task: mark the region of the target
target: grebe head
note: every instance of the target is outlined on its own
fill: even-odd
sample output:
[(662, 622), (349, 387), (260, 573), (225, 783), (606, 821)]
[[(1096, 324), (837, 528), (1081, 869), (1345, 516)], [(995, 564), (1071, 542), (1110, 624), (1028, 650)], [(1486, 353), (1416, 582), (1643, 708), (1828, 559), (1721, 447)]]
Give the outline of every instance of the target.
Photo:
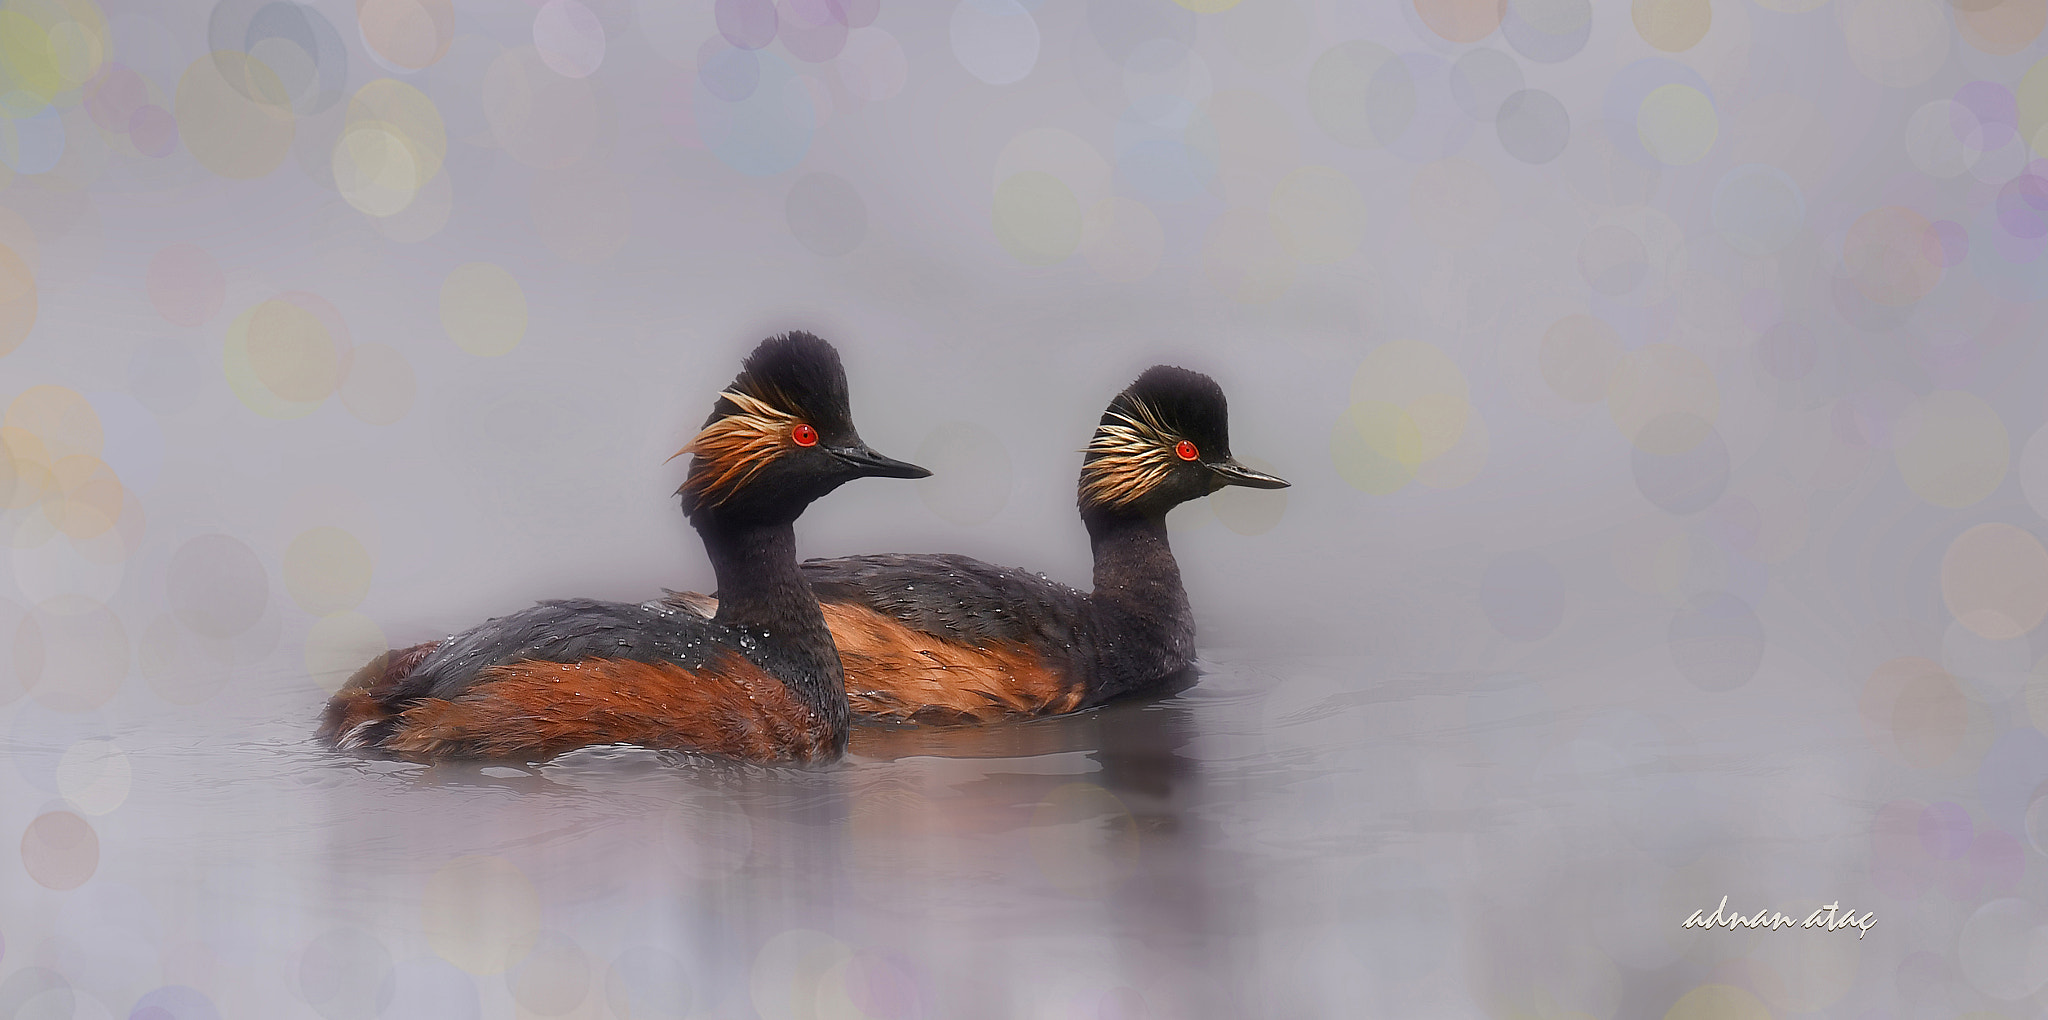
[(692, 521), (711, 516), (726, 520), (793, 520), (811, 502), (852, 479), (867, 476), (917, 478), (930, 475), (926, 469), (878, 454), (861, 439), (852, 421), (846, 377), (837, 351), (825, 341), (807, 332), (792, 332), (764, 340), (747, 358), (741, 372), (719, 397), (701, 432), (680, 452), (692, 454), (688, 476), (679, 491)]
[(1267, 489), (1288, 487), (1284, 479), (1246, 467), (1230, 455), (1225, 395), (1213, 379), (1198, 372), (1164, 365), (1151, 367), (1111, 402), (1085, 452), (1079, 495), (1082, 509), (1162, 515), (1173, 507), (1231, 484)]

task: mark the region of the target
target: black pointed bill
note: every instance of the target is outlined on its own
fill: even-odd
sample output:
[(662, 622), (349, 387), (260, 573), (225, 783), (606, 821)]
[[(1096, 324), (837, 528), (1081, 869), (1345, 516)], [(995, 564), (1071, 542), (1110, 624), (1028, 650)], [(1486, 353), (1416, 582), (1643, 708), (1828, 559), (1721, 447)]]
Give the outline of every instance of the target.
[(1278, 476), (1258, 471), (1248, 467), (1234, 459), (1206, 465), (1222, 484), (1265, 489), (1275, 489), (1289, 487), (1290, 483)]
[(932, 472), (925, 468), (885, 456), (864, 445), (856, 447), (832, 448), (828, 452), (853, 470), (857, 476), (904, 478), (921, 478), (930, 476)]

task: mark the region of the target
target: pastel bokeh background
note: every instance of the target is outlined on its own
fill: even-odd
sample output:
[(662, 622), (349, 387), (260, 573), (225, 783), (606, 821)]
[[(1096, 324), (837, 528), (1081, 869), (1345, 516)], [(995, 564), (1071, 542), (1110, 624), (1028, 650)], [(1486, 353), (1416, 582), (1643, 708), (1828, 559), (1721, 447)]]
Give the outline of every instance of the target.
[[(2048, 1005), (2048, 359), (2048, 1), (1942, 0), (953, 0), (126, 2), (7, 0), (0, 7), (0, 757), (0, 1018), (443, 1017), (2041, 1017)], [(863, 732), (840, 767), (800, 774), (628, 751), (582, 752), (548, 765), (426, 768), (327, 755), (307, 742), (321, 699), (368, 656), (555, 595), (635, 599), (710, 582), (667, 464), (755, 339), (803, 326), (840, 344), (865, 437), (937, 476), (847, 486), (799, 523), (804, 553), (959, 550), (1086, 584), (1087, 542), (1072, 509), (1078, 450), (1110, 395), (1155, 360), (1211, 372), (1231, 395), (1235, 451), (1296, 487), (1220, 493), (1172, 518), (1210, 675), (1178, 698), (986, 732)], [(1732, 911), (1872, 910), (1871, 932), (1682, 930), (1725, 896)]]

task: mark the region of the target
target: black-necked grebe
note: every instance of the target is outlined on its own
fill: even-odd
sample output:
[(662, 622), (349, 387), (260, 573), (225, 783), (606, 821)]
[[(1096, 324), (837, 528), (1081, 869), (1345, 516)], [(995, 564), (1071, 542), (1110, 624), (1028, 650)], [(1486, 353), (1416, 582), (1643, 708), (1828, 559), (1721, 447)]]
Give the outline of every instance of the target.
[(318, 735), (338, 747), (376, 749), (416, 758), (544, 758), (584, 745), (618, 743), (709, 752), (748, 760), (813, 762), (835, 758), (844, 750), (849, 719), (842, 669), (819, 605), (799, 573), (792, 524), (811, 502), (858, 476), (921, 478), (930, 472), (877, 454), (862, 441), (851, 420), (845, 375), (836, 350), (813, 335), (797, 332), (761, 342), (685, 452), (694, 454), (680, 495), (709, 555), (724, 599), (711, 620), (658, 601), (638, 606), (584, 599), (544, 602), (451, 637), (382, 656), (357, 673), (329, 702)]
[[(1225, 397), (1212, 378), (1184, 369), (1156, 365), (1111, 402), (1084, 453), (1078, 500), (1094, 554), (1094, 591), (1088, 594), (1031, 573), (950, 554), (888, 554), (805, 561), (801, 572), (817, 594), (841, 656), (853, 711), (862, 717), (941, 722), (967, 722), (1071, 712), (1123, 695), (1159, 690), (1185, 675), (1193, 659), (1195, 626), (1163, 520), (1171, 508), (1229, 485), (1280, 489), (1287, 481), (1243, 466), (1230, 455)], [(671, 594), (668, 602), (707, 614), (722, 603), (699, 595)]]

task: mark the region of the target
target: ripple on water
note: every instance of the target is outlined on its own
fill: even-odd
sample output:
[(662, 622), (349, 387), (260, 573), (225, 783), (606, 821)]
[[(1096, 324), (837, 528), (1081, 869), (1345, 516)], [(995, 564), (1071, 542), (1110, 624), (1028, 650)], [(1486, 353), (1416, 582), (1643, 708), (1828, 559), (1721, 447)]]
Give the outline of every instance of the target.
[[(248, 967), (293, 975), (296, 999), (325, 1015), (481, 1015), (482, 1001), (510, 994), (526, 1013), (666, 1014), (749, 997), (761, 950), (788, 931), (813, 931), (847, 951), (830, 959), (779, 961), (827, 1011), (851, 1004), (914, 1003), (916, 1015), (943, 1015), (1021, 975), (987, 956), (1047, 965), (1049, 950), (1086, 932), (1123, 931), (1199, 972), (1250, 940), (1300, 966), (1213, 972), (1223, 994), (1321, 1002), (1311, 987), (1273, 989), (1283, 974), (1327, 983), (1323, 963), (1390, 989), (1452, 971), (1465, 943), (1460, 911), (1468, 892), (1507, 902), (1514, 882), (1596, 858), (1613, 884), (1611, 911), (1666, 908), (1695, 893), (1670, 883), (1712, 861), (1757, 859), (1773, 828), (1839, 783), (1784, 784), (1816, 752), (1844, 759), (1876, 753), (1850, 741), (1802, 750), (1794, 703), (1777, 722), (1753, 700), (1810, 697), (1755, 685), (1708, 693), (1667, 675), (1669, 704), (1643, 709), (1639, 691), (1669, 660), (1654, 644), (1570, 670), (1400, 672), (1367, 658), (1267, 657), (1239, 649), (1206, 650), (1198, 683), (1169, 697), (995, 728), (858, 728), (847, 761), (823, 769), (767, 768), (632, 747), (591, 747), (549, 761), (422, 764), (331, 752), (310, 741), (321, 692), (295, 675), (234, 675), (231, 696), (139, 713), (118, 699), (97, 714), (58, 714), (27, 700), (8, 706), (10, 783), (54, 804), (114, 805), (92, 820), (102, 847), (99, 870), (73, 893), (130, 967), (172, 950), (187, 909), (206, 908), (198, 936), (220, 975)], [(1557, 958), (1567, 971), (1611, 959), (1626, 975), (1667, 964), (1690, 943), (1587, 933), (1587, 954)], [(1059, 994), (1104, 1009), (1166, 999), (1157, 987), (1090, 978)], [(131, 788), (117, 803), (81, 765), (93, 741), (111, 741), (127, 756)], [(1616, 992), (1610, 971), (1547, 983), (1596, 1007)], [(2038, 813), (2017, 796), (2004, 806), (2018, 839), (2039, 843)], [(463, 911), (485, 902), (519, 907), (485, 930)], [(116, 980), (80, 956), (62, 968), (64, 981)], [(1857, 829), (1856, 810), (1834, 805), (1825, 832)], [(1832, 840), (1793, 853), (1824, 872)], [(1281, 932), (1323, 933), (1299, 947)]]

